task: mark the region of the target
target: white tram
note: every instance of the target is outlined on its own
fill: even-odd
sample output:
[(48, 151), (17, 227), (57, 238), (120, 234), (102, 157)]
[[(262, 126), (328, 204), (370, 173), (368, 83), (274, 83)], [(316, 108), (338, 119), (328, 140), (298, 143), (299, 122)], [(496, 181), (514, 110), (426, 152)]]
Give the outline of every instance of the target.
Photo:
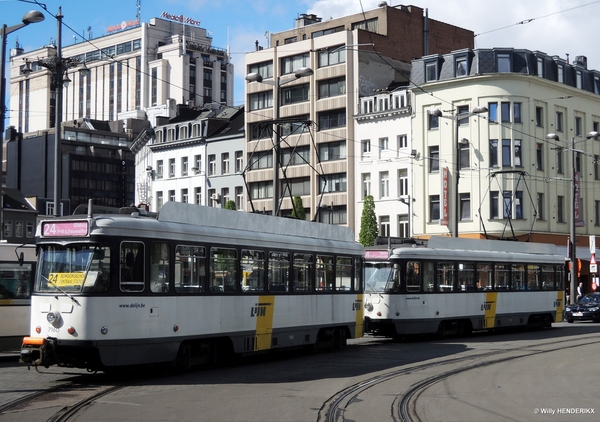
[(0, 243), (0, 351), (18, 351), (20, 347), (23, 336), (29, 332), (30, 308), (30, 296), (34, 278), (36, 257), (34, 245), (25, 245)]
[(518, 326), (545, 327), (562, 320), (564, 302), (565, 258), (557, 253), (555, 245), (442, 237), (432, 237), (427, 241), (408, 240), (403, 244), (367, 248), (365, 252), (365, 331), (377, 335), (400, 338), (407, 335), (424, 334), (466, 334), (475, 330), (487, 330)]
[(35, 236), (39, 251), (38, 269), (32, 296), (31, 335), (23, 339), (21, 362), (30, 365), (55, 365), (104, 370), (120, 366), (169, 362), (181, 367), (212, 362), (221, 357), (250, 354), (288, 348), (344, 346), (346, 339), (363, 336), (362, 271), (363, 249), (349, 228), (171, 202), (166, 202), (156, 219), (141, 215), (136, 208), (127, 208), (128, 214), (74, 216), (42, 221)]

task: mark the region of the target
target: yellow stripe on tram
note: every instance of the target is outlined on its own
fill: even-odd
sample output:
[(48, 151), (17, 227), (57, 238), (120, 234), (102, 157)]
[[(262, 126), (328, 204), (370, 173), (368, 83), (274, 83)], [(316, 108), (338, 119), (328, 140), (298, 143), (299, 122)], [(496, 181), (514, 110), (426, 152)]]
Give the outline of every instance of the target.
[(555, 303), (556, 313), (555, 318), (555, 322), (562, 322), (563, 320), (563, 312), (565, 305), (564, 300), (565, 302), (565, 295), (563, 290), (559, 290), (557, 293), (557, 298)]
[(262, 350), (267, 350), (271, 348), (273, 327), (274, 306), (275, 296), (261, 296), (258, 303), (252, 308), (252, 314), (256, 319), (256, 329), (254, 351)]
[(355, 320), (356, 322), (354, 338), (361, 338), (364, 334), (364, 326), (363, 328), (364, 319), (363, 294), (358, 294), (354, 304), (355, 312)]
[(485, 302), (483, 305), (485, 313), (484, 320), (485, 328), (495, 328), (496, 309), (497, 299), (498, 292), (487, 292)]

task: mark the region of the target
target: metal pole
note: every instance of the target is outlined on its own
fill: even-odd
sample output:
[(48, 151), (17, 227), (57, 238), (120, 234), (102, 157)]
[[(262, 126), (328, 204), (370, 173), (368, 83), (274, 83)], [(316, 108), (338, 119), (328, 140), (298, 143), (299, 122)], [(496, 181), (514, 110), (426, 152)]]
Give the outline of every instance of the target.
[(279, 107), (279, 98), (280, 76), (275, 79), (274, 117), (275, 141), (273, 148), (273, 216), (279, 216), (279, 163), (280, 135), (280, 125), (278, 121), (280, 112)]
[(1, 61), (0, 64), (0, 141), (0, 242), (4, 240), (3, 192), (3, 153), (5, 125), (6, 111), (5, 102), (6, 89), (5, 68), (5, 59), (7, 39), (7, 25), (3, 24), (0, 28), (1, 34), (1, 42), (0, 47), (1, 51), (0, 56)]
[(63, 70), (61, 45), (62, 41), (62, 19), (63, 17), (60, 5), (56, 16), (57, 22), (57, 51), (56, 55), (55, 82), (55, 132), (54, 159), (55, 157), (54, 178), (54, 212), (53, 214), (56, 218), (62, 214), (60, 209), (61, 197), (61, 189), (62, 181), (60, 176), (61, 174), (61, 131), (62, 109), (63, 81)]
[(459, 129), (458, 117), (459, 119), (458, 110), (457, 108), (455, 119), (454, 117), (453, 122), (455, 128), (454, 139), (455, 149), (456, 149), (455, 174), (454, 204), (453, 229), (452, 237), (458, 237), (458, 227), (460, 207), (459, 189), (460, 155), (459, 132), (458, 127)]
[(576, 182), (575, 177), (576, 173), (575, 152), (575, 138), (572, 137), (571, 147), (572, 157), (572, 175), (571, 179), (572, 187), (571, 197), (572, 201), (571, 220), (571, 231), (570, 235), (571, 247), (570, 287), (570, 302), (571, 304), (575, 303), (576, 291), (578, 285), (577, 278), (577, 271), (576, 264), (577, 266), (576, 251), (576, 218), (575, 213), (576, 209), (576, 205), (575, 201), (577, 200), (576, 191)]

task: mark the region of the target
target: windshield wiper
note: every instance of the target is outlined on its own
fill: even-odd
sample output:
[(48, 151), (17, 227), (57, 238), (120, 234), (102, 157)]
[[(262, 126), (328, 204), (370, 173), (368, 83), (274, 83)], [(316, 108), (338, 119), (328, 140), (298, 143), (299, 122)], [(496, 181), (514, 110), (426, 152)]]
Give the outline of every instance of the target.
[(81, 306), (79, 302), (71, 295), (65, 291), (63, 290), (57, 285), (49, 279), (46, 277), (42, 275), (42, 276), (46, 281), (52, 285), (58, 290), (66, 296), (70, 298), (73, 302), (79, 306)]

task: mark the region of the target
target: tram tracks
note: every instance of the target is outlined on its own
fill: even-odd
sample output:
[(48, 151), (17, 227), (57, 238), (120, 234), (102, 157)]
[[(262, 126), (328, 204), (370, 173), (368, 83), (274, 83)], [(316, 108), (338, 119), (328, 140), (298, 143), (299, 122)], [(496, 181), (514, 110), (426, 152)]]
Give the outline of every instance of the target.
[[(317, 422), (343, 422), (353, 420), (345, 417), (345, 413), (354, 406), (359, 406), (362, 401), (368, 403), (368, 397), (369, 390), (406, 375), (414, 375), (427, 370), (452, 367), (454, 367), (412, 383), (408, 390), (395, 394), (394, 399), (390, 405), (390, 421), (412, 422), (421, 421), (417, 409), (417, 403), (422, 394), (430, 387), (453, 376), (473, 370), (531, 356), (600, 343), (600, 338), (596, 335), (578, 338), (575, 345), (571, 339), (539, 343), (525, 346), (510, 347), (505, 349), (498, 349), (473, 355), (459, 357), (409, 366), (375, 376), (352, 385), (330, 397), (322, 406), (318, 414)], [(464, 362), (475, 362), (463, 366)]]

